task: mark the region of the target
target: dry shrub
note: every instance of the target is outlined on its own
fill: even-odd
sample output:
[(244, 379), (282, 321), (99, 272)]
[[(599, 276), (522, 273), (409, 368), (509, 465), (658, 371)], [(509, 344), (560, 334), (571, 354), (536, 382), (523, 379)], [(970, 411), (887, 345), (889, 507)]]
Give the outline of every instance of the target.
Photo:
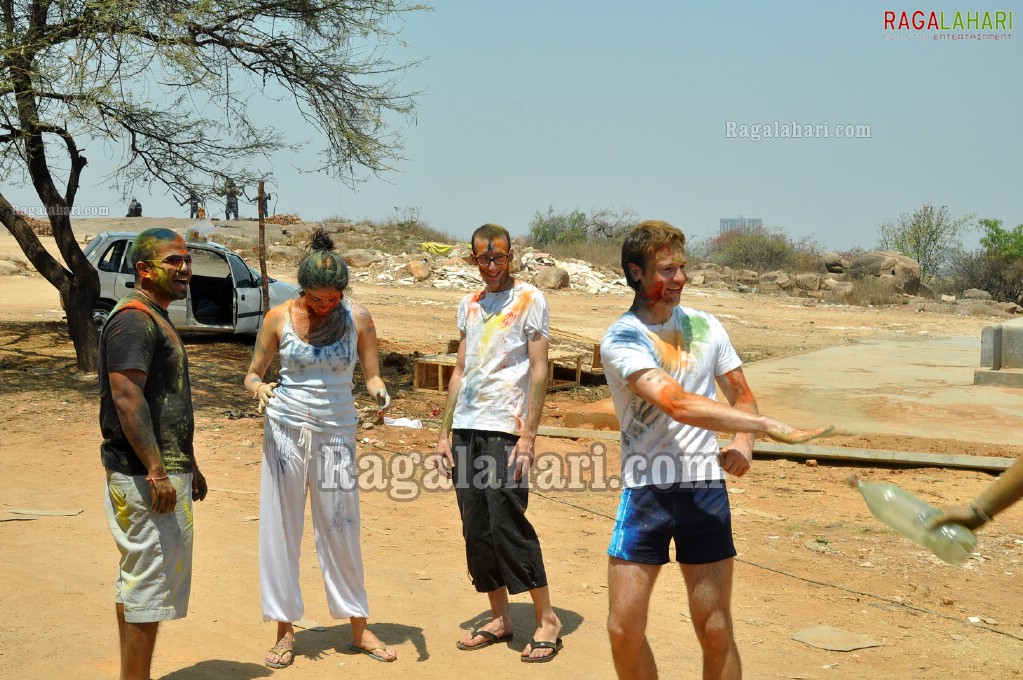
[(853, 291), (843, 299), (847, 304), (865, 306), (886, 306), (896, 304), (905, 304), (906, 300), (896, 289), (892, 284), (873, 276), (867, 276), (853, 281)]

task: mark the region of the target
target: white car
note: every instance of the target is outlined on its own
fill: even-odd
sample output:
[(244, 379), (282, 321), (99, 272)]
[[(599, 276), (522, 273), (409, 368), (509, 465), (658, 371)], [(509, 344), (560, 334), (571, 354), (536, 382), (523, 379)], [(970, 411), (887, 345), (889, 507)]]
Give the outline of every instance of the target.
[[(172, 302), (168, 309), (171, 322), (181, 331), (243, 334), (256, 334), (264, 315), (260, 274), (233, 251), (214, 242), (196, 243), (188, 242), (187, 247), (192, 257), (192, 276), (186, 299)], [(115, 303), (134, 287), (134, 269), (127, 252), (136, 233), (132, 232), (104, 232), (92, 239), (84, 249), (85, 256), (99, 272), (100, 296), (93, 313), (93, 319), (101, 331)], [(299, 287), (269, 278), (269, 303), (273, 307), (298, 296)]]

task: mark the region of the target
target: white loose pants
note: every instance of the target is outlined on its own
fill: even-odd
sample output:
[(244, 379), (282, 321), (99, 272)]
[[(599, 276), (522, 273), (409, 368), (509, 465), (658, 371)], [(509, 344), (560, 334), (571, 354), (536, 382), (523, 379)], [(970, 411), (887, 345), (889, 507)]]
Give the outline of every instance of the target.
[(355, 460), (355, 439), (353, 435), (319, 432), (303, 427), (291, 427), (267, 418), (264, 433), (260, 504), (259, 557), (263, 621), (295, 621), (302, 618), (304, 610), (301, 592), (299, 566), (307, 489), (311, 497), (311, 513), (316, 549), (323, 577), (329, 611), (333, 618), (369, 617), (360, 541), (360, 512)]

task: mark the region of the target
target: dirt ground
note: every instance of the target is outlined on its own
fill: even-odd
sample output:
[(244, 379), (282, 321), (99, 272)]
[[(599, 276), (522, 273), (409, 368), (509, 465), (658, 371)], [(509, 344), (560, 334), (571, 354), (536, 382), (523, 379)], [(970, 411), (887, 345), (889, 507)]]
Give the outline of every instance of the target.
[[(396, 400), (392, 415), (422, 419), (425, 429), (378, 427), (361, 431), (363, 536), (372, 628), (400, 654), (395, 665), (382, 664), (347, 651), (351, 626), (327, 615), (311, 533), (303, 543), (302, 574), (306, 611), (293, 668), (275, 672), (262, 666), (263, 653), (274, 642), (274, 626), (261, 621), (257, 565), (258, 488), (262, 422), (240, 384), (251, 353), (251, 340), (188, 338), (196, 412), (196, 449), (211, 492), (196, 509), (195, 569), (189, 617), (161, 626), (153, 676), (169, 680), (262, 678), (275, 673), (295, 678), (472, 677), (614, 677), (607, 637), (606, 549), (618, 494), (608, 489), (534, 491), (529, 510), (542, 542), (555, 607), (564, 625), (564, 650), (552, 664), (525, 667), (517, 655), (534, 629), (528, 595), (514, 596), (515, 641), (475, 653), (458, 651), (453, 642), (487, 614), (486, 599), (468, 583), (453, 491), (419, 489), (420, 460), (432, 450), (443, 395), (414, 392), (408, 354), (441, 351), (454, 333), (458, 291), (358, 284), (352, 293), (374, 315), (386, 362), (385, 377)], [(985, 473), (927, 468), (865, 468), (762, 457), (747, 476), (729, 480), (737, 548), (733, 614), (747, 678), (1018, 678), (1023, 664), (1023, 610), (1016, 571), (1023, 573), (1023, 507), (1008, 511), (980, 534), (977, 551), (964, 567), (950, 567), (878, 524), (844, 479), (855, 473), (875, 481), (893, 481), (937, 505), (969, 499), (993, 478)], [(0, 665), (6, 678), (116, 678), (118, 656), (112, 598), (117, 556), (100, 508), (105, 478), (100, 463), (96, 377), (78, 375), (55, 292), (40, 276), (0, 279), (0, 413), (1, 520), (20, 510), (36, 510), (36, 520), (1, 521)], [(787, 356), (867, 338), (926, 331), (933, 336), (978, 336), (990, 319), (858, 307), (801, 305), (799, 300), (693, 290), (686, 290), (683, 303), (717, 313), (747, 362)], [(649, 624), (649, 638), (664, 676), (698, 678), (700, 659), (679, 570), (667, 567), (656, 586)], [(628, 297), (550, 293), (551, 325), (596, 338), (628, 304)], [(864, 434), (823, 440), (823, 445), (1012, 457), (1023, 454), (1022, 446)], [(615, 473), (617, 443), (541, 437), (537, 451), (567, 460), (588, 453)], [(840, 628), (872, 639), (880, 645), (849, 652), (827, 651), (791, 639), (795, 632), (818, 626)], [(606, 396), (606, 387), (595, 385), (550, 393), (543, 423), (559, 426), (568, 407)], [(17, 248), (7, 232), (0, 234), (0, 253)], [(824, 424), (807, 412), (804, 426)]]

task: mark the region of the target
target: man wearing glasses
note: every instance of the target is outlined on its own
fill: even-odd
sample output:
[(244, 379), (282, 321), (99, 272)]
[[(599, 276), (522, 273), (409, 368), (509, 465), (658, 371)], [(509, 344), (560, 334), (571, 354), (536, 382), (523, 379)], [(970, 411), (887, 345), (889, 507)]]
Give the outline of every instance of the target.
[(122, 680), (148, 680), (159, 622), (186, 616), (190, 589), (193, 533), (192, 501), (206, 498), (207, 484), (195, 461), (193, 447), (193, 415), (186, 353), (180, 338), (168, 318), (167, 309), (172, 301), (186, 298), (192, 263), (183, 238), (169, 229), (148, 229), (136, 235), (129, 252), (135, 267), (135, 288), (114, 307), (100, 337), (100, 393), (101, 458), (108, 479), (104, 503), (108, 524), (121, 555), (115, 597), (119, 636)]
[(537, 288), (511, 277), (510, 264), (514, 255), (507, 230), (496, 224), (484, 224), (474, 232), (471, 240), (473, 259), (486, 287), (462, 299), (457, 321), (461, 333), (456, 365), (449, 383), (448, 398), (434, 462), (446, 478), (454, 472), (456, 495), (463, 527), (469, 574), (477, 591), (489, 595), (492, 619), (456, 642), (458, 648), (470, 652), (513, 639), (508, 596), (528, 591), (533, 601), (537, 628), (519, 658), (526, 663), (550, 662), (561, 650), (561, 623), (552, 609), (538, 536), (525, 514), (528, 502), (528, 471), (534, 456), (534, 443), (546, 392), (549, 332), (546, 300)]

